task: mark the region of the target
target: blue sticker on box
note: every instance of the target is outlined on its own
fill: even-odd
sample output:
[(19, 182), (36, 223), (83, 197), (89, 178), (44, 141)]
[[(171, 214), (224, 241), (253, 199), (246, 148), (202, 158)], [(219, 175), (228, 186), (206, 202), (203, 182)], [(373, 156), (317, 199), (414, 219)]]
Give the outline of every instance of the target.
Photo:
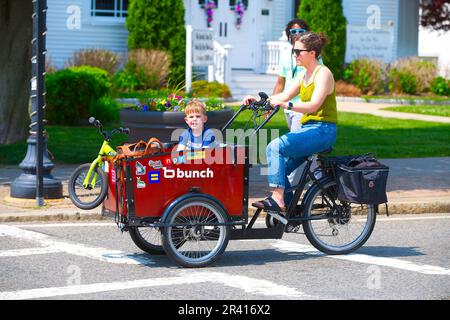
[(160, 183), (160, 171), (149, 171), (148, 178), (148, 180), (149, 184), (153, 184)]

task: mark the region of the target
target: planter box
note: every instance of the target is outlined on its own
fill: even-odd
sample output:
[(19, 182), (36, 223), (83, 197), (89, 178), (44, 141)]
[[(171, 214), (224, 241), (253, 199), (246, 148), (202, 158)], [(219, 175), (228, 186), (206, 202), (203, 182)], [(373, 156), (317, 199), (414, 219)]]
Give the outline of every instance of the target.
[[(126, 107), (120, 110), (121, 125), (130, 129), (130, 133), (128, 138), (128, 142), (135, 142), (141, 140), (147, 141), (150, 137), (155, 137), (164, 142), (171, 142), (171, 135), (175, 129), (184, 128), (188, 128), (188, 127), (184, 120), (185, 115), (184, 112), (178, 112), (144, 111), (137, 111), (130, 107)], [(218, 111), (207, 111), (208, 120), (206, 125), (210, 128), (215, 129), (222, 129), (226, 123), (230, 120), (234, 113), (234, 110), (230, 108), (226, 108)]]

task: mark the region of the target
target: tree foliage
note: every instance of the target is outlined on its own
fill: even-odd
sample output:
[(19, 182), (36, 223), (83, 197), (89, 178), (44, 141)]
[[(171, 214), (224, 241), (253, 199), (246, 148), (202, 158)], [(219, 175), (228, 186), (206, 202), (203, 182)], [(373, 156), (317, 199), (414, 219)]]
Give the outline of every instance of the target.
[(421, 0), (420, 3), (421, 14), (420, 17), (420, 22), (422, 26), (427, 28), (431, 28), (438, 31), (450, 31), (450, 0)]
[(128, 10), (128, 16), (126, 22), (126, 26), (129, 32), (128, 43), (129, 49), (138, 49), (140, 48), (162, 50), (168, 52), (171, 56), (171, 66), (170, 81), (175, 85), (184, 80), (185, 70), (185, 50), (186, 44), (185, 37), (184, 4), (182, 0), (134, 0), (130, 2)]
[(333, 73), (335, 78), (339, 80), (342, 76), (342, 72), (345, 57), (346, 39), (346, 18), (344, 17), (342, 5), (341, 1), (331, 0), (323, 0), (319, 1), (311, 0), (302, 0), (297, 16), (307, 22), (312, 32), (322, 32), (327, 35), (329, 42), (322, 54), (325, 66), (328, 66)]

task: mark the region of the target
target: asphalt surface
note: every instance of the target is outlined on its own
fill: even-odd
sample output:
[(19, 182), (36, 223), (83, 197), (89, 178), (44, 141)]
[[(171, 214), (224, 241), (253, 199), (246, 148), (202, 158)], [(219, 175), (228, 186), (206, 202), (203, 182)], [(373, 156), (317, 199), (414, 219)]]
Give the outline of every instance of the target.
[(382, 299), (394, 300), (403, 299), (450, 299), (450, 214), (425, 215), (380, 216), (371, 237), (365, 245), (353, 254), (341, 256), (327, 256), (318, 252), (310, 245), (300, 229), (300, 234), (285, 234), (281, 240), (231, 241), (221, 258), (212, 265), (201, 269), (187, 269), (179, 267), (165, 256), (150, 256), (136, 247), (127, 233), (122, 233), (111, 222), (55, 223), (22, 223), (0, 224), (0, 299), (114, 299), (137, 300), (141, 299), (162, 300), (286, 300), (359, 299), (363, 300)]

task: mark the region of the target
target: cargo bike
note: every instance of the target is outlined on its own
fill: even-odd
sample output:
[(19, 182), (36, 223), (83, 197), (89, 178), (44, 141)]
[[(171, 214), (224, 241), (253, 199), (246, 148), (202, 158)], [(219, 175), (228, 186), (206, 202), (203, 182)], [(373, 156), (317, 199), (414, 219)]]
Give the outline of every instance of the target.
[[(309, 242), (319, 250), (330, 255), (350, 253), (363, 245), (371, 235), (375, 225), (378, 204), (388, 200), (382, 199), (369, 204), (364, 200), (356, 200), (352, 202), (344, 201), (339, 181), (338, 170), (353, 157), (327, 157), (328, 150), (307, 158), (299, 183), (286, 191), (294, 194), (286, 212), (266, 212), (265, 225), (255, 223), (262, 212), (263, 208), (256, 208), (253, 217), (249, 217), (249, 147), (237, 144), (222, 144), (218, 147), (196, 151), (173, 152), (170, 148), (174, 145), (155, 141), (156, 151), (147, 156), (126, 158), (109, 166), (106, 174), (107, 190), (102, 207), (102, 215), (114, 218), (120, 229), (129, 232), (132, 239), (139, 248), (150, 254), (165, 254), (182, 267), (204, 267), (216, 261), (225, 250), (230, 240), (260, 239), (282, 239), (284, 232), (297, 232), (301, 225)], [(270, 105), (267, 95), (260, 93), (261, 99), (247, 106), (243, 105), (224, 127), (223, 133), (244, 110), (252, 112), (254, 134), (259, 131), (275, 114), (279, 109)], [(370, 167), (371, 180), (384, 180), (384, 186), (377, 186), (376, 191), (383, 197), (388, 167)], [(314, 156), (318, 158), (319, 168), (310, 170)], [(367, 172), (363, 170), (349, 170), (363, 177)]]

